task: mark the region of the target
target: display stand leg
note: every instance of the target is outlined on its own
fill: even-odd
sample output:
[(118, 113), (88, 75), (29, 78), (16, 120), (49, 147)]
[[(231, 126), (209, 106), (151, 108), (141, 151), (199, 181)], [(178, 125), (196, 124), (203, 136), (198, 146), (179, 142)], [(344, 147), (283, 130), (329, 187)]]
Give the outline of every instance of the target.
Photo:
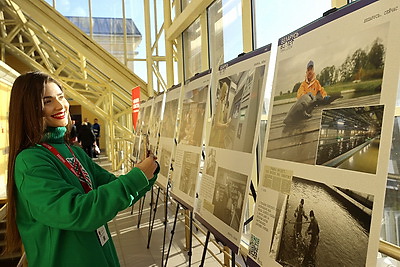
[(252, 220), (253, 220), (254, 216), (253, 214), (251, 217), (244, 222), (244, 226), (248, 225)]
[(138, 221), (137, 228), (141, 227), (140, 226), (140, 223), (143, 211), (145, 201), (147, 193), (140, 199), (139, 206)]
[(131, 213), (129, 214), (133, 215), (134, 205), (135, 207), (134, 203), (131, 207)]
[(151, 187), (150, 194), (149, 212), (149, 227), (150, 229), (151, 220), (153, 212), (153, 208), (154, 196), (154, 190), (153, 188), (155, 187)]
[(231, 267), (235, 267), (235, 251), (234, 253), (232, 249), (231, 251)]
[(241, 256), (246, 267), (248, 267), (246, 258), (245, 258), (243, 254), (241, 254)]
[(257, 195), (253, 182), (251, 180), (250, 186), (250, 190), (252, 194), (254, 201), (256, 201)]
[(178, 204), (177, 202), (177, 206), (174, 220), (173, 227), (171, 231), (171, 236), (169, 245), (165, 261), (165, 265), (164, 266), (166, 267), (167, 265), (169, 255), (172, 244), (174, 234), (177, 220), (179, 210), (180, 206), (179, 202)]
[(168, 185), (167, 185), (165, 190), (165, 199), (164, 216), (164, 223), (163, 221), (164, 227), (163, 240), (162, 257), (161, 262), (161, 266), (163, 266), (164, 258), (165, 247), (166, 231), (167, 227), (168, 213)]
[(206, 239), (204, 245), (204, 247), (202, 255), (201, 262), (199, 266), (199, 267), (203, 267), (204, 265), (204, 263), (207, 251), (208, 244), (210, 236), (210, 231), (207, 231)]
[(193, 228), (193, 211), (190, 211), (190, 224), (189, 229), (190, 233), (189, 240), (189, 248), (188, 252), (189, 260), (189, 265), (187, 266), (191, 266), (192, 252), (192, 242), (193, 236), (192, 232)]
[(153, 216), (150, 216), (149, 221), (148, 238), (147, 248), (151, 247), (150, 246), (150, 243), (152, 232), (154, 225), (154, 223), (156, 215), (157, 208), (158, 202), (160, 191), (160, 187), (158, 187), (157, 194), (153, 211)]

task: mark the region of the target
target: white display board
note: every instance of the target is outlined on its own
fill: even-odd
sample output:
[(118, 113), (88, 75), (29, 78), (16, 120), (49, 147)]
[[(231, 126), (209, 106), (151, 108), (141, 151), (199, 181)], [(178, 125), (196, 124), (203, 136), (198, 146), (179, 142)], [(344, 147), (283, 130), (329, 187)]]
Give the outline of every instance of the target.
[(144, 108), (143, 119), (141, 122), (141, 124), (140, 131), (142, 135), (148, 135), (149, 133), (150, 126), (150, 122), (152, 118), (152, 111), (154, 102), (154, 98), (153, 97), (149, 97), (144, 104)]
[(202, 149), (205, 137), (205, 125), (207, 117), (207, 111), (209, 107), (209, 94), (211, 71), (206, 71), (195, 76), (187, 81), (183, 89), (182, 103), (179, 122), (180, 120), (179, 130), (177, 136), (177, 145), (174, 159), (173, 169), (174, 169), (171, 180), (171, 195), (188, 209), (193, 210), (195, 201), (196, 185), (198, 184)]
[(164, 188), (167, 188), (169, 173), (170, 175), (170, 170), (172, 157), (175, 149), (175, 140), (177, 125), (178, 108), (180, 104), (180, 98), (182, 86), (180, 84), (171, 88), (166, 92), (165, 101), (165, 106), (163, 114), (163, 119), (160, 128), (160, 137), (158, 149), (158, 161), (160, 165), (160, 171), (158, 175), (157, 184)]
[[(396, 98), (399, 79), (400, 48), (399, 2), (394, 0), (382, 1), (366, 1), (358, 1), (289, 34), (279, 40), (273, 89), (273, 100), (271, 104), (256, 204), (248, 255), (248, 266), (376, 266), (383, 208)], [(318, 86), (325, 88), (320, 95), (327, 98), (320, 98), (316, 91), (321, 90)]]
[(237, 253), (239, 247), (241, 234), (244, 222), (244, 212), (250, 185), (250, 180), (254, 165), (256, 141), (258, 137), (260, 117), (263, 100), (271, 46), (269, 45), (248, 53), (220, 66), (219, 70), (214, 72), (215, 77), (212, 89), (213, 101), (212, 108), (213, 112), (210, 132), (206, 144), (205, 162), (200, 185), (198, 205), (195, 211), (196, 218), (203, 224), (220, 240)]

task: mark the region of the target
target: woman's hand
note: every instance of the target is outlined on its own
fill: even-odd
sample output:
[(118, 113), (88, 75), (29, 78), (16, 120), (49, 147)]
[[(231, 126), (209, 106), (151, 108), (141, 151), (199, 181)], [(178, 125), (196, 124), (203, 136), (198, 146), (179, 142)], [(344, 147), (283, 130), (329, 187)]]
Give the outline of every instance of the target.
[(151, 156), (149, 156), (139, 163), (135, 164), (135, 167), (139, 168), (145, 175), (148, 179), (150, 179), (154, 177), (154, 173), (157, 167), (158, 167), (158, 163), (156, 161), (157, 157), (152, 154), (149, 155)]

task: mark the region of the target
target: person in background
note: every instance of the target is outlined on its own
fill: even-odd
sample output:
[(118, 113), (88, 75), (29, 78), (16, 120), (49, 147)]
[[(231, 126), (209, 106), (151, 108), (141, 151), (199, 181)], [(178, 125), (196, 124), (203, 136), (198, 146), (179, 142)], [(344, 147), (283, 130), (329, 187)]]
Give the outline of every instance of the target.
[(85, 117), (82, 124), (88, 125), (91, 129), (92, 128), (92, 124), (89, 122), (87, 117)]
[(78, 141), (77, 136), (77, 131), (75, 119), (74, 121), (73, 119), (71, 124), (72, 124), (70, 132), (70, 142), (72, 145), (76, 143)]
[[(95, 141), (98, 148), (100, 149), (99, 139), (100, 137), (100, 123), (99, 125), (98, 120), (96, 117), (94, 120), (94, 124), (92, 125), (92, 129), (94, 133), (95, 137)], [(97, 157), (96, 152), (94, 156)]]
[(95, 143), (95, 136), (92, 130), (90, 125), (86, 122), (84, 121), (81, 126), (78, 135), (78, 141), (81, 145), (83, 149), (87, 154), (89, 157), (93, 158), (94, 156), (94, 151), (93, 147)]
[(69, 110), (69, 104), (59, 83), (49, 76), (40, 72), (29, 72), (18, 77), (12, 87), (9, 108), (9, 148), (7, 193), (6, 252), (10, 253), (20, 249), (23, 244), (29, 266), (119, 266), (119, 261), (107, 224), (120, 211), (124, 210), (142, 197), (153, 185), (157, 177), (158, 165), (155, 157), (151, 155), (138, 164), (128, 173), (117, 177), (102, 168), (90, 159), (80, 147), (69, 145), (69, 131), (71, 126)]

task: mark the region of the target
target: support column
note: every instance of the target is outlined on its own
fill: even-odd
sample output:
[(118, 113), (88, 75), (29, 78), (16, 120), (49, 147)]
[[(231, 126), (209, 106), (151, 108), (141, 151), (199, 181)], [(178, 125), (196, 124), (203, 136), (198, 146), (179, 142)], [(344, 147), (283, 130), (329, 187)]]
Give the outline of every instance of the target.
[[(167, 85), (167, 89), (174, 85), (174, 74), (173, 53), (173, 44), (172, 40), (168, 40), (165, 36), (165, 43), (166, 63)], [(163, 1), (164, 13), (164, 36), (171, 24), (171, 11), (170, 0), (165, 0)]]
[(148, 96), (150, 97), (154, 96), (153, 79), (153, 73), (152, 68), (153, 64), (152, 51), (151, 32), (150, 17), (150, 5), (148, 0), (144, 0), (144, 6), (145, 28), (145, 32), (146, 38), (145, 36), (146, 48), (146, 52), (147, 74), (147, 80), (148, 78), (147, 84)]
[(253, 43), (252, 18), (253, 20), (252, 11), (252, 7), (251, 0), (242, 0), (242, 24), (243, 44), (243, 52), (247, 53), (253, 50)]

